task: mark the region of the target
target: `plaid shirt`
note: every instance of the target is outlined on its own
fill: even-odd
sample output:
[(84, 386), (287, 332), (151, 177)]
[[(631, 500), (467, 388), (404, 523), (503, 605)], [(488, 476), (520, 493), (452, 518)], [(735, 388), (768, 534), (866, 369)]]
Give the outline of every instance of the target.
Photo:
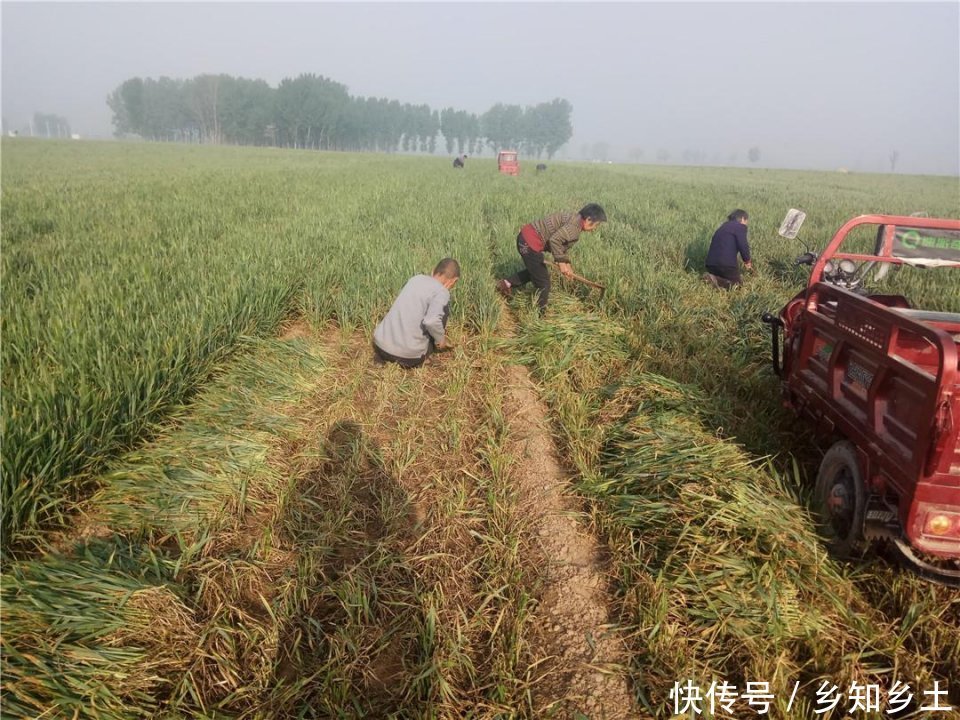
[(582, 228), (582, 219), (579, 213), (559, 212), (547, 216), (531, 223), (543, 242), (544, 248), (552, 254), (556, 262), (569, 262), (567, 255), (568, 251), (579, 239)]

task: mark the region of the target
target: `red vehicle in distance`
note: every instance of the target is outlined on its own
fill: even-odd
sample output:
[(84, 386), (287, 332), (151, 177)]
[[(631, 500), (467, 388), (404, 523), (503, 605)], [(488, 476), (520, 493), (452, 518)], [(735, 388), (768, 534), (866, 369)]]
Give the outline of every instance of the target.
[[(834, 440), (819, 468), (814, 501), (831, 552), (840, 557), (858, 557), (872, 541), (891, 541), (902, 558), (922, 574), (949, 585), (960, 586), (960, 369), (958, 363), (960, 312), (912, 307), (905, 294), (920, 294), (930, 279), (917, 276), (946, 273), (957, 280), (937, 279), (938, 297), (956, 303), (960, 295), (960, 220), (866, 214), (844, 223), (819, 257), (808, 250), (796, 262), (813, 266), (805, 289), (786, 304), (776, 317), (766, 312), (762, 319), (771, 326), (773, 367), (781, 382), (784, 404)], [(783, 237), (794, 238), (805, 215), (792, 209), (780, 230)]]
[(498, 153), (498, 169), (500, 173), (507, 174), (515, 176), (519, 174), (520, 168), (518, 160), (518, 152), (514, 150), (503, 150)]

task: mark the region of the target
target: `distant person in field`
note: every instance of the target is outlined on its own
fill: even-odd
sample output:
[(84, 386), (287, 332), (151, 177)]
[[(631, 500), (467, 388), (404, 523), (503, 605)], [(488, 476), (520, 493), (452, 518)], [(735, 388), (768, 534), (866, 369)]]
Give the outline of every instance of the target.
[(385, 317), (376, 327), (373, 337), (375, 355), (382, 361), (396, 363), (406, 368), (419, 367), (431, 353), (451, 348), (446, 336), (446, 325), (449, 317), (450, 291), (461, 276), (459, 262), (451, 258), (445, 258), (438, 263), (431, 276), (417, 275), (408, 280)]
[(745, 210), (737, 209), (729, 215), (727, 221), (718, 228), (712, 238), (706, 261), (707, 272), (704, 276), (704, 280), (720, 288), (728, 289), (742, 282), (738, 257), (742, 258), (745, 268), (752, 270), (751, 254), (747, 235), (749, 216)]
[(545, 312), (548, 303), (551, 286), (550, 276), (545, 263), (544, 252), (551, 252), (561, 275), (569, 278), (574, 275), (568, 254), (570, 249), (579, 239), (581, 232), (592, 232), (608, 218), (599, 204), (588, 204), (578, 212), (557, 212), (523, 226), (517, 237), (517, 248), (525, 268), (510, 277), (497, 281), (497, 290), (506, 297), (510, 297), (515, 288), (520, 288), (531, 280), (538, 292), (538, 303), (541, 315)]
[(461, 169), (465, 167), (465, 161), (467, 157), (466, 155), (460, 155), (454, 159), (453, 163), (453, 167)]

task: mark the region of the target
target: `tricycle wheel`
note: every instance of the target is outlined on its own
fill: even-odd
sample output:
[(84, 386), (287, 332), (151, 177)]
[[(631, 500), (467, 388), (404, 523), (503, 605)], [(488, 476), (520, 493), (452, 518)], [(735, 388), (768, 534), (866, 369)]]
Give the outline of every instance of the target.
[(828, 450), (820, 466), (817, 478), (815, 499), (820, 521), (820, 529), (831, 552), (839, 558), (848, 559), (861, 556), (866, 548), (863, 532), (864, 518), (866, 504), (865, 489), (855, 447), (848, 441), (844, 440), (836, 443)]

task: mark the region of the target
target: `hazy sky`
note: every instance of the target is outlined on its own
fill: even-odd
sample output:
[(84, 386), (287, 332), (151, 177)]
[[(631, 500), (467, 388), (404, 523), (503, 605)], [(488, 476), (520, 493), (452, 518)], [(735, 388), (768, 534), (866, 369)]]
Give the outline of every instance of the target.
[(483, 112), (496, 102), (527, 105), (562, 97), (573, 103), (574, 137), (562, 154), (579, 160), (585, 146), (606, 141), (615, 159), (638, 147), (648, 163), (664, 148), (678, 162), (685, 150), (703, 151), (711, 163), (745, 162), (748, 147), (759, 147), (763, 166), (889, 171), (891, 150), (899, 150), (898, 172), (960, 175), (960, 1), (943, 2), (559, 3), (84, 3), (2, 2), (2, 113), (10, 128), (24, 127), (35, 111), (66, 116), (75, 132), (105, 138), (113, 132), (105, 97), (130, 76), (188, 78), (206, 72), (265, 79), (270, 85), (308, 71), (346, 84), (351, 94)]

